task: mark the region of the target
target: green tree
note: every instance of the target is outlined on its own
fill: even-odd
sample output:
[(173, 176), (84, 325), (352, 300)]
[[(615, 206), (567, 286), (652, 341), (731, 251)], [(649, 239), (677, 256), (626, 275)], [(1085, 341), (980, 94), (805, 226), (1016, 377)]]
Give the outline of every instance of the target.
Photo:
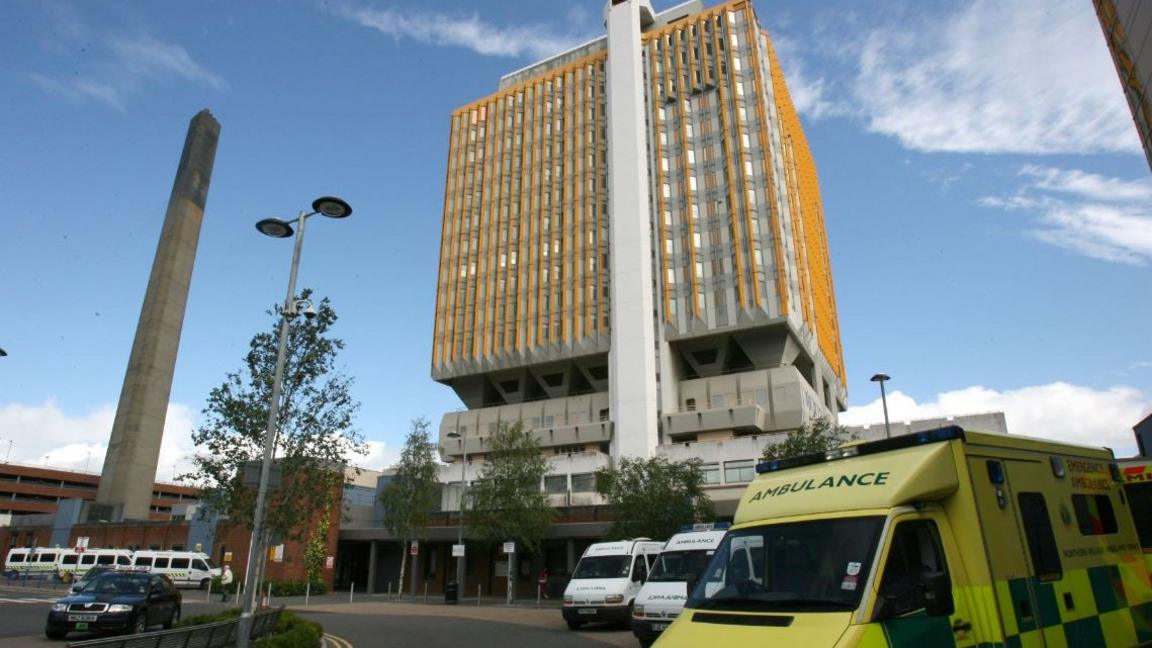
[[(291, 317), (280, 399), (275, 457), (282, 474), (281, 486), (269, 492), (266, 519), (269, 534), (293, 540), (304, 540), (315, 512), (330, 510), (332, 498), (339, 497), (349, 459), (367, 454), (367, 445), (352, 423), (359, 407), (350, 390), (353, 381), (336, 367), (337, 353), (345, 347), (343, 341), (330, 335), (337, 316), (326, 297), (317, 305), (315, 318)], [(191, 436), (199, 451), (193, 458), (194, 469), (186, 476), (203, 488), (202, 499), (213, 508), (251, 527), (257, 487), (244, 485), (244, 464), (262, 461), (269, 403), (278, 347), (282, 308), (278, 305), (271, 310), (272, 327), (253, 336), (241, 370), (228, 373), (223, 383), (211, 391), (202, 413), (205, 421)], [(298, 299), (309, 299), (312, 291), (305, 289)]]
[[(440, 500), (439, 466), (436, 457), (436, 446), (429, 438), (430, 422), (425, 418), (413, 419), (399, 462), (395, 466), (395, 475), (382, 492), (380, 497), (384, 507), (383, 525), (401, 544), (401, 556), (408, 556), (407, 548), (412, 540), (423, 540), (427, 537), (426, 529), (431, 512), (438, 508)], [(401, 565), (399, 591), (403, 589), (406, 560), (402, 560)]]
[(857, 434), (842, 426), (834, 424), (827, 418), (820, 418), (812, 421), (801, 428), (787, 433), (786, 437), (778, 443), (771, 443), (765, 447), (762, 455), (765, 460), (783, 459), (808, 454), (828, 451), (859, 438)]
[(657, 456), (648, 459), (623, 457), (615, 467), (600, 468), (596, 474), (596, 491), (605, 498), (612, 509), (614, 521), (609, 532), (611, 537), (622, 538), (647, 537), (657, 539), (667, 539), (677, 532), (683, 524), (713, 520), (712, 502), (703, 491), (704, 479), (700, 460), (672, 461), (665, 457)]
[[(553, 518), (554, 512), (541, 488), (542, 480), (550, 471), (548, 464), (533, 433), (518, 422), (511, 425), (502, 424), (491, 438), (479, 482), (469, 489), (470, 524), (480, 536), (491, 542), (514, 541), (518, 552), (537, 553)], [(514, 598), (515, 555), (509, 557), (509, 599)]]

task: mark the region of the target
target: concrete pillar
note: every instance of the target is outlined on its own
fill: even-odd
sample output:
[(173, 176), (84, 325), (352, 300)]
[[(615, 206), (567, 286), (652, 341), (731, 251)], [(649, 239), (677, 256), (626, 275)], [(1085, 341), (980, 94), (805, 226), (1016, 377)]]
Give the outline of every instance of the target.
[(609, 355), (610, 391), (610, 415), (614, 425), (612, 456), (651, 457), (657, 444), (657, 400), (653, 281), (652, 240), (642, 55), (640, 39), (642, 23), (652, 21), (652, 9), (649, 0), (624, 0), (611, 2), (607, 8), (607, 111), (610, 290), (611, 345)]
[(576, 566), (577, 558), (575, 550), (575, 542), (573, 538), (568, 538), (566, 541), (566, 568), (568, 573), (571, 574), (574, 570)]
[(91, 518), (147, 520), (149, 516), (152, 492), (189, 288), (221, 125), (204, 109), (191, 120), (163, 225), (139, 319), (96, 497), (97, 506), (90, 507)]
[(367, 595), (376, 593), (378, 554), (378, 541), (370, 541), (368, 571), (366, 590)]

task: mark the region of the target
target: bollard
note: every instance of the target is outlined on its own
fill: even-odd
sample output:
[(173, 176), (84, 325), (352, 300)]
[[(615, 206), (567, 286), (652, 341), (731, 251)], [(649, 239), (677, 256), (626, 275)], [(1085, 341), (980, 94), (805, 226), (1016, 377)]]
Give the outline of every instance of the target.
[(478, 608), (480, 606), (481, 598), (481, 591), (482, 585), (478, 585), (477, 588), (477, 604)]
[(541, 595), (542, 587), (538, 585), (537, 591), (538, 589), (537, 596), (537, 608), (541, 608)]
[(209, 579), (205, 601), (205, 603), (210, 602), (211, 598), (212, 586), (212, 581), (213, 580)]
[(352, 582), (350, 588), (349, 599), (349, 603), (353, 603), (353, 598), (355, 586), (355, 582)]
[(424, 584), (424, 603), (427, 603), (428, 593), (428, 584), (426, 581)]
[(270, 581), (267, 585), (265, 596), (263, 602), (262, 607), (265, 608), (269, 607), (271, 599), (271, 590), (272, 584)]
[(306, 583), (305, 602), (304, 604), (306, 608), (309, 604), (310, 592), (310, 578)]
[(391, 592), (392, 582), (388, 580), (387, 587), (387, 596), (389, 597), (391, 596)]

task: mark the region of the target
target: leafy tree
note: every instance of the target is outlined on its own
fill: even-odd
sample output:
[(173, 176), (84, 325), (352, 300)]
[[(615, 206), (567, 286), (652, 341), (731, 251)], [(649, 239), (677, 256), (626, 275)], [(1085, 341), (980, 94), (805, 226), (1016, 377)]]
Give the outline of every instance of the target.
[[(308, 523), (318, 511), (326, 511), (339, 492), (350, 457), (367, 455), (367, 446), (352, 424), (359, 404), (349, 393), (353, 380), (336, 368), (336, 356), (345, 343), (329, 334), (338, 317), (326, 297), (317, 306), (315, 318), (291, 318), (280, 400), (275, 455), (283, 476), (279, 488), (269, 491), (265, 517), (269, 534), (300, 541), (308, 534)], [(211, 391), (202, 413), (206, 421), (191, 435), (198, 448), (192, 472), (185, 476), (203, 487), (202, 499), (213, 508), (251, 527), (257, 487), (244, 485), (244, 464), (262, 461), (268, 410), (279, 340), (282, 307), (278, 305), (267, 313), (273, 317), (271, 329), (253, 336), (241, 370), (228, 373), (223, 383)], [(312, 291), (305, 289), (298, 299), (308, 299)]]
[[(518, 422), (511, 425), (502, 424), (491, 438), (483, 469), (478, 483), (469, 489), (470, 509), (470, 523), (480, 536), (491, 542), (512, 541), (517, 542), (517, 552), (536, 553), (552, 521), (554, 512), (541, 488), (542, 478), (551, 471), (533, 433)], [(509, 574), (515, 574), (515, 557), (509, 556)], [(513, 594), (511, 586), (508, 594), (510, 601)], [(515, 580), (510, 577), (510, 585), (514, 585)]]
[(819, 418), (794, 431), (789, 432), (783, 440), (777, 443), (771, 443), (764, 448), (763, 455), (764, 460), (783, 459), (808, 454), (827, 451), (859, 438), (857, 434), (842, 426), (834, 424), (827, 418)]
[[(440, 498), (439, 470), (435, 445), (429, 438), (430, 422), (425, 418), (413, 419), (399, 462), (395, 465), (395, 475), (382, 492), (381, 499), (384, 506), (384, 527), (401, 542), (402, 556), (407, 556), (407, 548), (412, 540), (422, 540), (427, 537), (426, 529), (430, 513), (438, 507)], [(403, 588), (406, 560), (402, 560), (400, 574), (401, 592)]]
[(624, 538), (645, 537), (666, 539), (677, 532), (683, 524), (711, 520), (713, 516), (712, 502), (703, 491), (704, 478), (701, 469), (701, 460), (695, 458), (678, 462), (659, 456), (648, 459), (623, 457), (615, 468), (607, 467), (599, 469), (596, 474), (596, 491), (608, 501), (616, 518), (609, 532), (612, 537)]

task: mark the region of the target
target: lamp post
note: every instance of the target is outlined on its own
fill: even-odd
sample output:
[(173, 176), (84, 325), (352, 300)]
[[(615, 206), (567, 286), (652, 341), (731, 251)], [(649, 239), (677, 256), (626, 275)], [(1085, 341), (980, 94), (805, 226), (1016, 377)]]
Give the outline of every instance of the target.
[(263, 570), (257, 567), (258, 559), (263, 553), (265, 501), (267, 496), (270, 469), (274, 454), (277, 434), (279, 401), (287, 350), (289, 327), (289, 318), (296, 314), (295, 286), (307, 217), (319, 214), (332, 218), (344, 218), (351, 214), (352, 208), (340, 198), (327, 196), (313, 200), (311, 212), (301, 211), (298, 217), (290, 221), (274, 218), (267, 218), (256, 223), (257, 231), (274, 238), (286, 238), (292, 236), (294, 232), (292, 225), (296, 224), (293, 256), (290, 268), (287, 295), (282, 309), (278, 351), (272, 383), (260, 476), (253, 519), (253, 528), (246, 567), (244, 583), (245, 588), (236, 646), (240, 648), (248, 648), (252, 624), (252, 610), (259, 591), (259, 585)]
[(886, 438), (891, 438), (888, 412), (886, 402), (885, 382), (891, 378), (883, 373), (876, 373), (870, 379), (870, 381), (879, 383), (881, 392), (885, 427), (885, 434)]
[[(464, 510), (465, 494), (467, 487), (466, 472), (467, 460), (466, 433), (467, 429), (461, 434), (457, 422), (457, 429), (446, 433), (446, 437), (460, 439), (463, 454), (461, 464), (461, 487), (459, 503), (460, 510), (459, 517), (458, 537), (457, 544), (463, 546), (463, 536), (465, 509)], [(457, 558), (456, 571), (456, 577), (458, 597), (464, 592), (463, 585), (466, 556), (461, 556)]]

